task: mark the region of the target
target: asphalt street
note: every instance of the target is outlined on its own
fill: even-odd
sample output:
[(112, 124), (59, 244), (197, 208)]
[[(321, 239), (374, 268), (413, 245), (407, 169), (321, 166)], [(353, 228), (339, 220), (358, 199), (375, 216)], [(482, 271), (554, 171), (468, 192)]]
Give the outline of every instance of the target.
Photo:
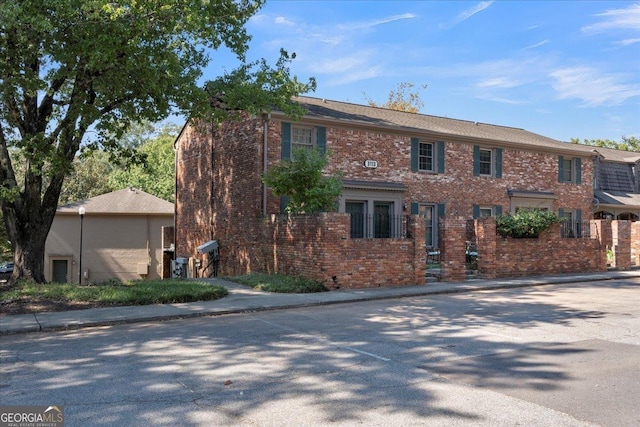
[(0, 399), (4, 405), (64, 405), (66, 426), (357, 425), (509, 426), (640, 426), (640, 278), (597, 282), (574, 283), (394, 299), (133, 324), (0, 337), (1, 375)]

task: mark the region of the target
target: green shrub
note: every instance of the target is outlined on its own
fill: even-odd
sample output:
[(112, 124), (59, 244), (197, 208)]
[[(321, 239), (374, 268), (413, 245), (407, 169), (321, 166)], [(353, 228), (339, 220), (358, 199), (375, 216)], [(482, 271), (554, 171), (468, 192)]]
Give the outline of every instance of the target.
[(553, 224), (561, 222), (562, 218), (553, 212), (538, 210), (520, 210), (517, 214), (501, 216), (496, 218), (497, 226), (496, 233), (503, 237), (524, 238), (537, 238), (541, 232), (548, 230)]

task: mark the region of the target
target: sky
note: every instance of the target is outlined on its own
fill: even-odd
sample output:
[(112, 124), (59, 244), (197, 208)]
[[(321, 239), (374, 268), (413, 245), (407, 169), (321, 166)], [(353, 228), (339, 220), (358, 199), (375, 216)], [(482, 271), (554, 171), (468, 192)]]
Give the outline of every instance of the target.
[[(620, 140), (623, 136), (640, 138), (640, 1), (328, 1), (267, 0), (266, 4), (246, 25), (251, 38), (248, 60), (264, 58), (274, 65), (281, 48), (297, 55), (290, 67), (292, 74), (305, 81), (313, 75), (318, 88), (307, 96), (364, 104), (370, 99), (382, 105), (400, 83), (411, 83), (424, 104), (419, 113), (521, 128), (562, 141), (575, 138)], [(211, 62), (202, 78), (209, 80), (237, 67), (240, 62), (223, 49), (211, 54)]]

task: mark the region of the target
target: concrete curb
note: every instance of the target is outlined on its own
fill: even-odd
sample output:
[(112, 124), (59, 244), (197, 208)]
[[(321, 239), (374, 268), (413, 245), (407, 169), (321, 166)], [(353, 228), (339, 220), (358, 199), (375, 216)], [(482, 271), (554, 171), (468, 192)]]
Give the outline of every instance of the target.
[(418, 286), (344, 290), (313, 294), (277, 294), (255, 291), (237, 284), (219, 279), (206, 279), (212, 283), (224, 286), (229, 290), (229, 296), (218, 300), (188, 303), (100, 308), (62, 312), (16, 315), (8, 315), (0, 317), (0, 335), (10, 335), (27, 333), (60, 331), (143, 322), (154, 322), (210, 316), (216, 316), (276, 310), (302, 308), (369, 301), (442, 295), (481, 291), (598, 281), (640, 278), (640, 269), (635, 270), (573, 275), (564, 275), (497, 280), (471, 280), (463, 282), (437, 282)]

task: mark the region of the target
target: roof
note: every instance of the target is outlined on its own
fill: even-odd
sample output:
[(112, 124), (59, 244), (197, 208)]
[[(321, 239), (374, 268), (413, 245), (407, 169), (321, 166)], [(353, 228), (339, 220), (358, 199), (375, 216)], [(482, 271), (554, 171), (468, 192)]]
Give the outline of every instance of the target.
[(564, 142), (550, 138), (519, 128), (477, 122), (423, 114), (399, 111), (383, 108), (310, 97), (301, 96), (292, 98), (308, 111), (304, 118), (322, 121), (348, 121), (355, 125), (413, 132), (418, 135), (431, 135), (435, 137), (448, 137), (481, 141), (490, 141), (509, 146), (526, 146), (533, 149), (542, 149), (548, 151), (572, 152), (576, 155), (589, 156), (600, 154), (607, 160), (626, 162), (634, 162), (640, 160), (640, 153), (637, 153)]
[(601, 147), (589, 146), (582, 146), (584, 147), (588, 147), (602, 156), (606, 161), (610, 161), (628, 163), (634, 163), (640, 161), (640, 152), (627, 151)]
[(71, 213), (78, 214), (78, 210), (82, 205), (85, 209), (87, 214), (137, 214), (174, 215), (174, 204), (135, 188), (127, 188), (76, 202), (70, 203), (58, 207), (57, 213)]
[(631, 208), (640, 208), (640, 194), (636, 193), (632, 193), (612, 191), (604, 191), (596, 190), (594, 193), (600, 204), (609, 205), (616, 205), (621, 207), (623, 206)]
[(600, 178), (601, 182), (600, 185), (603, 190), (626, 192), (635, 192), (636, 185), (632, 165), (623, 163), (611, 162), (603, 162), (601, 166)]

